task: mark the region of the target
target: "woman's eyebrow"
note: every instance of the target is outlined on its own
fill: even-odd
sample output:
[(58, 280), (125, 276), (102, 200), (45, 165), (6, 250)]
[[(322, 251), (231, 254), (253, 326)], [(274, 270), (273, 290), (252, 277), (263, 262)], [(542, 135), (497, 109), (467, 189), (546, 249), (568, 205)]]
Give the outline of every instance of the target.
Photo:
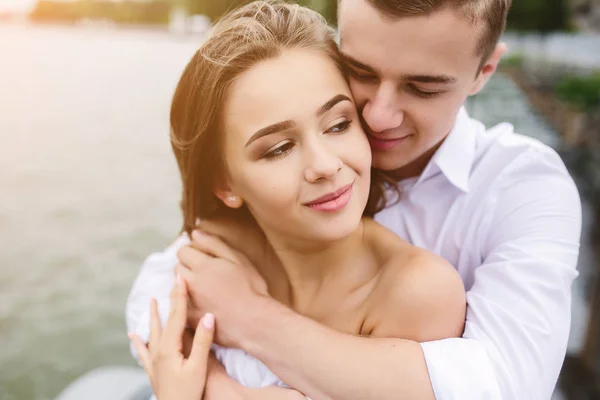
[[(294, 120), (286, 120), (279, 122), (275, 123), (260, 129), (256, 132), (251, 137), (246, 144), (245, 147), (247, 147), (252, 143), (258, 139), (263, 137), (269, 135), (290, 129), (298, 125)], [(317, 117), (321, 116), (333, 108), (337, 104), (343, 101), (353, 101), (346, 95), (342, 94), (338, 94), (326, 102), (318, 109), (316, 113)]]
[(337, 104), (343, 101), (348, 101), (352, 102), (352, 100), (347, 96), (343, 94), (338, 94), (329, 100), (318, 109), (316, 115), (318, 116), (316, 117), (320, 117), (324, 114), (330, 110)]
[(253, 142), (262, 137), (293, 128), (297, 125), (295, 121), (291, 120), (287, 120), (272, 124), (266, 127), (262, 128), (255, 132), (246, 144), (245, 147), (247, 147)]

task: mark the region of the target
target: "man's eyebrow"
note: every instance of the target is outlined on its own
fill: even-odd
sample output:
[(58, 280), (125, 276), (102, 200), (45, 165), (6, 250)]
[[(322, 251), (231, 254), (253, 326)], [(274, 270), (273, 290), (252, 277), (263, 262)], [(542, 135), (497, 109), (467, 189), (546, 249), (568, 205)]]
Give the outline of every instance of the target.
[(268, 126), (260, 129), (255, 133), (252, 136), (246, 144), (245, 147), (247, 147), (253, 142), (262, 137), (272, 134), (290, 129), (297, 125), (295, 121), (291, 120), (285, 120), (287, 121), (282, 121)]
[(317, 111), (316, 115), (319, 117), (321, 116), (330, 110), (337, 104), (343, 101), (348, 101), (352, 102), (352, 100), (347, 96), (342, 94), (338, 94), (321, 106)]
[(359, 61), (348, 55), (343, 53), (341, 54), (343, 62), (352, 66), (372, 73), (375, 74), (377, 73), (375, 69), (375, 68), (372, 67)]
[(456, 78), (446, 75), (427, 75), (409, 74), (404, 76), (403, 74), (402, 79), (406, 81), (411, 81), (423, 83), (435, 83), (448, 84), (456, 82)]
[[(402, 76), (402, 80), (409, 81), (424, 83), (431, 83), (450, 84), (456, 82), (456, 78), (444, 74), (438, 75), (414, 74), (407, 74)], [(354, 67), (360, 69), (367, 71), (374, 74), (377, 74), (376, 69), (368, 65), (361, 62), (346, 54), (342, 54), (342, 58), (345, 63)]]

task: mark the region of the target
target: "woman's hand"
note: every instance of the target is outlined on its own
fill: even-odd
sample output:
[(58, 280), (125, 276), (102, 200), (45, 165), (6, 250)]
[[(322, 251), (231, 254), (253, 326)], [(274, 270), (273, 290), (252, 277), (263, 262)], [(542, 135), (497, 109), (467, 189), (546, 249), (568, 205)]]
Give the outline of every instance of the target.
[(257, 328), (253, 314), (259, 313), (266, 302), (273, 301), (269, 295), (268, 288), (266, 282), (244, 255), (236, 250), (231, 248), (218, 237), (196, 231), (193, 231), (193, 243), (188, 246), (182, 246), (178, 251), (179, 262), (174, 269), (186, 282), (189, 287), (191, 310), (188, 314), (190, 324), (195, 324), (194, 318), (198, 316), (197, 310), (211, 310), (219, 321), (219, 328), (214, 339), (219, 344), (226, 347), (244, 348), (241, 343), (253, 329)]
[(215, 320), (213, 314), (206, 313), (198, 324), (193, 341), (191, 352), (187, 360), (182, 353), (182, 339), (185, 330), (187, 311), (187, 287), (182, 278), (178, 277), (177, 282), (171, 294), (171, 309), (169, 317), (164, 329), (161, 326), (156, 300), (152, 298), (151, 307), (151, 319), (150, 336), (148, 348), (143, 342), (139, 336), (131, 333), (130, 338), (150, 379), (153, 390), (158, 400), (198, 400), (202, 398), (206, 382), (207, 362), (213, 337)]
[[(242, 219), (220, 218), (221, 219), (201, 220), (197, 230), (218, 238), (232, 249), (244, 255), (255, 269), (263, 276), (270, 276), (281, 271), (281, 263), (274, 250), (261, 229), (253, 219), (249, 220)], [(210, 250), (206, 253), (210, 254)]]

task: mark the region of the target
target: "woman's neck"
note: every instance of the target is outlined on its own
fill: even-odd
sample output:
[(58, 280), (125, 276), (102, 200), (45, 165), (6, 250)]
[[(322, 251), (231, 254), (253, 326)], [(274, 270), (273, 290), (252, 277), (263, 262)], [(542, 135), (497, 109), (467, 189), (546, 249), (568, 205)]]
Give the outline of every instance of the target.
[(309, 308), (313, 300), (318, 301), (319, 294), (325, 291), (332, 295), (339, 291), (345, 293), (350, 292), (360, 287), (373, 278), (378, 270), (377, 263), (365, 236), (365, 225), (362, 220), (357, 230), (346, 238), (333, 242), (321, 243), (283, 243), (276, 237), (268, 238), (281, 262), (283, 274), (269, 283), (271, 289), (280, 294), (280, 301), (285, 302), (298, 311)]

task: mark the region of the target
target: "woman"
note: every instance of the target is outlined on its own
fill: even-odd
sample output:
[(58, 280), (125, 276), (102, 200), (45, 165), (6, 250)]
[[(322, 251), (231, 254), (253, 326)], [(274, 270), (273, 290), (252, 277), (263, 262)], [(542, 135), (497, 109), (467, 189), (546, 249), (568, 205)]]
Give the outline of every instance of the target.
[[(316, 12), (294, 5), (258, 1), (241, 8), (221, 20), (185, 69), (174, 96), (171, 113), (172, 142), (183, 182), (183, 229), (189, 236), (199, 220), (224, 216), (253, 220), (260, 227), (280, 262), (277, 267), (257, 265), (271, 296), (302, 314), (343, 332), (374, 337), (394, 337), (425, 341), (461, 336), (465, 318), (465, 295), (461, 280), (454, 268), (437, 256), (409, 244), (368, 218), (385, 205), (384, 182), (376, 172), (371, 176), (371, 152), (343, 72), (332, 32)], [(217, 355), (232, 376), (246, 387), (257, 388), (283, 384), (262, 364), (240, 350), (217, 348)], [(150, 374), (157, 387), (177, 380), (178, 373), (164, 375), (152, 369)], [(199, 250), (210, 253), (211, 249), (185, 246), (178, 252), (181, 259)], [(261, 398), (282, 398), (286, 392), (268, 391)], [(433, 280), (444, 281), (436, 293), (427, 293)], [(203, 387), (203, 380), (192, 380), (187, 383), (197, 389)], [(136, 339), (136, 346), (143, 352), (143, 345)], [(225, 262), (243, 262), (234, 258)]]

